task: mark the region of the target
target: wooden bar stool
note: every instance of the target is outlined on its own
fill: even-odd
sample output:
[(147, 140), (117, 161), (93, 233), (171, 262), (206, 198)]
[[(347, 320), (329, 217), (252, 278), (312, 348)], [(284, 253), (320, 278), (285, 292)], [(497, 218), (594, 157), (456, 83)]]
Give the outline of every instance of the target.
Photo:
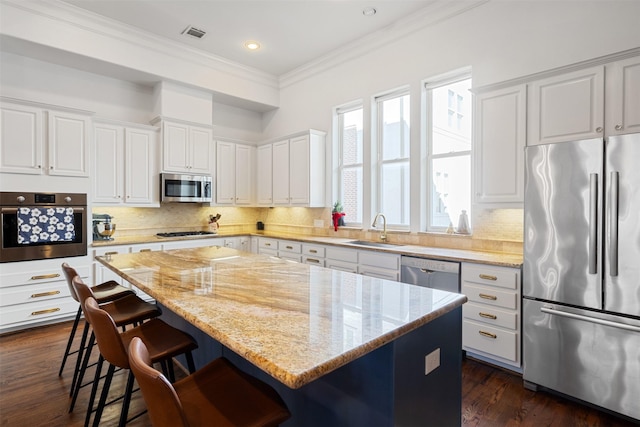
[[(74, 371), (70, 394), (73, 392), (84, 350), (88, 333), (88, 324), (85, 320), (85, 323), (80, 345), (77, 350), (71, 351), (71, 349), (82, 313), (82, 307), (79, 305), (69, 337), (59, 371), (59, 376), (63, 375), (62, 374), (67, 360), (70, 355), (78, 354)], [(92, 286), (91, 289), (98, 303), (101, 304), (121, 298), (128, 295), (136, 295), (133, 290), (123, 286), (114, 281), (109, 281), (98, 285)], [(67, 281), (70, 293), (74, 300), (80, 304), (78, 297), (72, 285), (72, 279), (78, 275), (77, 271), (65, 262), (62, 265), (62, 269)]]
[[(105, 406), (115, 368), (129, 369), (129, 361), (127, 351), (129, 344), (135, 337), (139, 337), (149, 349), (149, 357), (152, 362), (164, 362), (171, 367), (168, 371), (173, 378), (172, 358), (181, 354), (185, 354), (190, 372), (194, 372), (195, 368), (191, 352), (198, 347), (196, 341), (188, 334), (171, 326), (157, 318), (120, 333), (116, 324), (108, 312), (102, 309), (92, 297), (88, 297), (84, 303), (84, 312), (93, 328), (100, 352), (100, 357), (97, 365), (85, 423), (87, 427), (92, 410), (104, 360), (109, 364), (100, 399), (96, 408), (93, 426), (98, 426)], [(133, 372), (129, 371), (121, 412), (119, 426), (124, 426), (127, 421), (129, 405), (133, 387), (134, 377)]]
[(276, 391), (269, 385), (241, 371), (225, 358), (218, 358), (196, 372), (172, 385), (164, 375), (151, 366), (152, 359), (144, 342), (137, 337), (132, 339), (129, 345), (129, 364), (141, 390), (153, 427), (163, 427), (214, 426), (218, 427), (267, 426), (276, 426), (290, 418), (290, 412)]
[[(128, 325), (137, 325), (146, 320), (154, 318), (161, 315), (161, 310), (155, 305), (144, 301), (135, 295), (127, 295), (118, 299), (101, 305), (102, 308), (109, 313), (118, 327), (124, 328)], [(80, 389), (90, 383), (83, 384), (82, 382), (90, 360), (91, 354), (95, 341), (95, 331), (92, 332), (85, 350), (82, 364), (77, 370), (77, 378), (71, 392), (72, 400), (70, 405), (69, 412), (73, 411)], [(90, 287), (83, 282), (78, 274), (72, 278), (71, 282), (75, 293), (81, 303), (81, 308), (84, 313), (83, 301), (90, 297), (95, 299), (94, 295)], [(84, 347), (84, 342), (80, 344)]]

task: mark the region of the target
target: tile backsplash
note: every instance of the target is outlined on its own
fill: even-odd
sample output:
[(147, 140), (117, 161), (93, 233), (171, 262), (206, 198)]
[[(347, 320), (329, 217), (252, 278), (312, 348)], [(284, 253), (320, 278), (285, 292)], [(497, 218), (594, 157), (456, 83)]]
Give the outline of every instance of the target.
[[(159, 208), (93, 207), (93, 213), (105, 213), (113, 216), (113, 221), (117, 226), (116, 235), (147, 235), (162, 231), (208, 230), (209, 215), (222, 214), (219, 221), (221, 233), (248, 233), (256, 231), (256, 221), (263, 221), (266, 231), (318, 236), (373, 240), (378, 239), (379, 231), (375, 230), (342, 227), (336, 232), (331, 225), (331, 208), (282, 208), (209, 207), (198, 204), (175, 203), (177, 204), (164, 204)], [(490, 251), (521, 254), (523, 238), (523, 209), (487, 209), (474, 211), (471, 225), (473, 234), (469, 236), (440, 233), (430, 233), (388, 232), (388, 240), (393, 243), (411, 244), (459, 249)]]

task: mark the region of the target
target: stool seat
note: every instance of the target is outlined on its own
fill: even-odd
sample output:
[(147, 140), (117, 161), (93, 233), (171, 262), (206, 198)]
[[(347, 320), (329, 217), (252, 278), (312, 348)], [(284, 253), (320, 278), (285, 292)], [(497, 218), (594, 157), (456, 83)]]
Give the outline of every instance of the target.
[(131, 289), (127, 288), (112, 280), (96, 285), (90, 287), (92, 291), (97, 302), (100, 304), (118, 299), (126, 295), (135, 295), (136, 293)]
[[(153, 363), (171, 358), (177, 355), (194, 350), (199, 346), (189, 334), (173, 327), (161, 320), (156, 318), (124, 332), (120, 334), (124, 350), (128, 349), (130, 343), (136, 336), (141, 338), (148, 348)], [(128, 360), (127, 365), (122, 367), (128, 367)]]
[(153, 368), (151, 359), (144, 342), (136, 336), (129, 345), (129, 365), (139, 385), (146, 403), (153, 427), (203, 426), (208, 425), (219, 427), (265, 427), (276, 426), (290, 418), (290, 413), (279, 395), (271, 386), (240, 370), (225, 358), (219, 358), (187, 377), (176, 382), (172, 385), (162, 373)]
[(160, 316), (162, 311), (154, 304), (147, 303), (135, 295), (126, 295), (126, 296), (104, 304), (101, 304), (101, 308), (106, 311), (110, 315), (117, 326), (123, 326)]

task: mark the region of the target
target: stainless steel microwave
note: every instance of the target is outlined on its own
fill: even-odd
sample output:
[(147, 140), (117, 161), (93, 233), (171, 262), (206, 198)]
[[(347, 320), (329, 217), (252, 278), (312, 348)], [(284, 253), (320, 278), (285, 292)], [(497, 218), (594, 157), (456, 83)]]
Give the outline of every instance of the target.
[(195, 175), (162, 173), (160, 176), (160, 186), (161, 202), (197, 202), (199, 203), (212, 201), (212, 177), (208, 175)]

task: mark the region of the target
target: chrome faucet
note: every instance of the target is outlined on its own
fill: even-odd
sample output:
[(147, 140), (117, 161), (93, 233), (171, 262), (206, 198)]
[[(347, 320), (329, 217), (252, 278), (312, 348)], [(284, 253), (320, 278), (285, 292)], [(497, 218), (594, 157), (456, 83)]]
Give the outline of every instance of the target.
[(372, 226), (374, 228), (376, 228), (376, 225), (379, 217), (382, 217), (383, 221), (383, 230), (380, 235), (380, 239), (385, 242), (386, 242), (387, 238), (387, 233), (386, 226), (387, 224), (385, 215), (381, 213), (377, 213), (373, 221)]

